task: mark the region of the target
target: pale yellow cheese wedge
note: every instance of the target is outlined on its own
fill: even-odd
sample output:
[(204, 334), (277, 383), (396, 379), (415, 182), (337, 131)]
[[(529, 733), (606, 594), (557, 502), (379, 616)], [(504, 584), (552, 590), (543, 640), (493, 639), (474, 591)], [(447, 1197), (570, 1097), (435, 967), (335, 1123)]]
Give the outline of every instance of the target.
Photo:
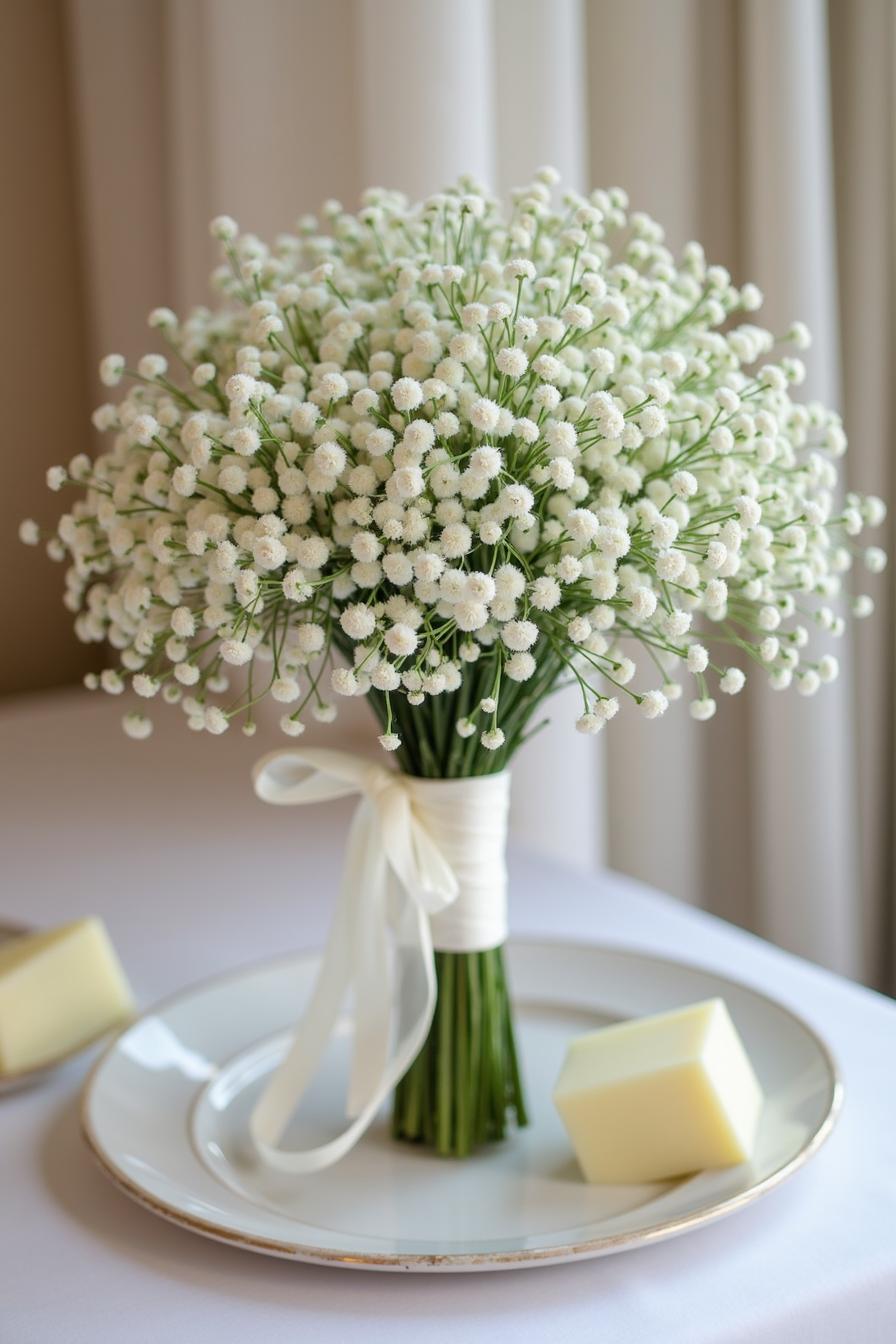
[(704, 1169), (746, 1162), (752, 1154), (762, 1102), (760, 1085), (723, 1000), (718, 998), (659, 1015), (615, 1024), (576, 1039), (570, 1044), (554, 1092), (554, 1099), (587, 1182), (630, 1184), (663, 1180)]
[(0, 1075), (16, 1073), (45, 1065), (72, 1052), (133, 1015), (134, 1006), (131, 991), (103, 923), (98, 918), (86, 918), (58, 928), (22, 936), (0, 944)]

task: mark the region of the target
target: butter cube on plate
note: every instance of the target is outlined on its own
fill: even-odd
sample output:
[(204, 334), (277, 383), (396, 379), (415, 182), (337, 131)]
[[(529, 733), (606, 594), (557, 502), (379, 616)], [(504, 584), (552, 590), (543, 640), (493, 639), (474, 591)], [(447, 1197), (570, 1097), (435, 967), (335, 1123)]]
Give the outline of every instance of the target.
[(717, 998), (651, 1017), (621, 1022), (582, 1036), (570, 1043), (553, 1097), (587, 1182), (631, 1184), (663, 1180), (708, 1168), (726, 1166), (748, 1161), (752, 1154), (762, 1102), (761, 1088), (723, 999)]
[(58, 928), (19, 936), (0, 944), (0, 1077), (40, 1068), (66, 1056), (132, 1015), (134, 1008), (130, 988), (102, 921), (96, 918), (86, 918)]

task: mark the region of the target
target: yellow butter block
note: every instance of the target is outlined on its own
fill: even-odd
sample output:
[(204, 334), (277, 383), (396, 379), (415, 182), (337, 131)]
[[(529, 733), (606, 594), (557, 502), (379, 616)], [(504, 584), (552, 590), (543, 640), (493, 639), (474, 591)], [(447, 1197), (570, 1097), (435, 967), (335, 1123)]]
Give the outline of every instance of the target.
[(134, 1006), (130, 988), (103, 923), (98, 918), (86, 918), (58, 928), (18, 937), (0, 945), (0, 1076), (43, 1066), (81, 1047), (132, 1015)]
[(741, 1163), (751, 1158), (762, 1104), (761, 1087), (723, 1000), (718, 998), (662, 1014), (615, 1024), (576, 1039), (570, 1044), (554, 1092), (554, 1101), (567, 1130), (585, 1178), (590, 1182), (629, 1184), (663, 1180), (703, 1169)]

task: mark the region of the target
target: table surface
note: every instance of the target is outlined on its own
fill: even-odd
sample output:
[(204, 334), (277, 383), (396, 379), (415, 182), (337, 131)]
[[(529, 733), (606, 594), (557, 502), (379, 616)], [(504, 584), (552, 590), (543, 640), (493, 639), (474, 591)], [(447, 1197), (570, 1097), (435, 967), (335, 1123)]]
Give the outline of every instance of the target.
[[(512, 923), (517, 932), (608, 941), (711, 966), (775, 996), (805, 1017), (828, 1040), (842, 1067), (847, 1097), (841, 1121), (821, 1153), (786, 1184), (727, 1220), (669, 1242), (599, 1260), (502, 1274), (407, 1276), (356, 1273), (267, 1259), (193, 1236), (128, 1202), (93, 1165), (78, 1134), (78, 1095), (89, 1056), (65, 1067), (39, 1088), (0, 1098), (0, 1344), (157, 1344), (163, 1340), (208, 1344), (313, 1340), (418, 1341), (608, 1341), (677, 1344), (835, 1344), (891, 1344), (896, 1336), (896, 1004), (779, 951), (741, 931), (609, 872), (587, 877), (518, 851), (511, 854)], [(69, 692), (8, 702), (0, 711), (0, 826), (2, 830), (2, 917), (44, 925), (92, 912), (104, 917), (143, 1005), (213, 973), (323, 939), (348, 811), (343, 804), (302, 812), (266, 808), (249, 795), (247, 768), (269, 741), (192, 736), (172, 713), (149, 742), (135, 744), (119, 733), (121, 704)]]

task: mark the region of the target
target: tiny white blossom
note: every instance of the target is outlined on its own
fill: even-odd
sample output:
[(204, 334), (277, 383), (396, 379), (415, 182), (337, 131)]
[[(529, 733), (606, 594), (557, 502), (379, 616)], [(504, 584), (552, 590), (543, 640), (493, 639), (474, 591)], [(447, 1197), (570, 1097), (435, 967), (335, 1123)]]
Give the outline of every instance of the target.
[(731, 695), (738, 694), (742, 689), (745, 683), (746, 679), (742, 670), (735, 667), (731, 667), (726, 670), (719, 682), (720, 688), (724, 693)]
[(125, 688), (125, 684), (120, 674), (116, 669), (106, 668), (100, 674), (100, 687), (108, 694), (121, 694)]
[(223, 242), (229, 242), (236, 238), (239, 231), (237, 223), (231, 216), (221, 214), (212, 220), (209, 227), (211, 236)]
[(818, 690), (821, 684), (821, 678), (816, 670), (809, 668), (802, 672), (797, 678), (796, 685), (798, 693), (805, 696), (810, 696), (815, 694)]
[(135, 740), (144, 740), (152, 734), (153, 728), (152, 721), (146, 716), (136, 712), (131, 712), (123, 716), (122, 723), (125, 734)]
[(252, 657), (252, 648), (246, 641), (237, 639), (226, 639), (221, 643), (220, 650), (221, 655), (225, 662), (238, 667), (248, 662)]
[(150, 381), (164, 376), (168, 367), (168, 361), (164, 356), (157, 354), (148, 354), (141, 357), (137, 365), (137, 371), (140, 377)]
[(176, 328), (177, 324), (177, 318), (175, 313), (168, 307), (157, 307), (150, 311), (147, 321), (150, 327), (154, 329), (159, 329), (163, 330)]
[(192, 376), (192, 380), (197, 387), (204, 387), (215, 380), (217, 370), (213, 363), (206, 361), (197, 364), (193, 370)]
[(219, 735), (227, 731), (229, 725), (229, 721), (224, 711), (217, 706), (210, 706), (205, 709), (204, 716), (204, 729), (214, 735)]
[(533, 622), (522, 620), (514, 620), (507, 623), (501, 631), (501, 638), (506, 647), (513, 651), (526, 651), (536, 642), (539, 633), (538, 628)]
[(393, 403), (398, 411), (409, 411), (415, 409), (423, 403), (423, 393), (420, 383), (414, 379), (405, 377), (400, 379), (392, 385), (390, 391)]
[(470, 410), (470, 419), (475, 428), (481, 432), (488, 432), (494, 429), (498, 422), (500, 409), (496, 403), (488, 398), (481, 397), (472, 403)]
[(304, 733), (305, 727), (301, 721), (290, 715), (283, 715), (280, 720), (280, 728), (286, 735), (296, 737)]
[(99, 365), (99, 373), (100, 379), (105, 385), (110, 387), (118, 385), (124, 372), (125, 364), (124, 357), (118, 354), (112, 354), (104, 357)]
[(693, 497), (697, 492), (699, 488), (698, 480), (692, 472), (685, 470), (679, 470), (672, 474), (670, 484), (675, 494), (684, 499)]
[(560, 586), (552, 576), (542, 576), (532, 582), (530, 589), (530, 599), (532, 606), (538, 610), (549, 611), (554, 609), (561, 601), (562, 593)]
[(500, 372), (514, 379), (518, 379), (522, 377), (528, 367), (528, 358), (523, 350), (513, 347), (505, 347), (500, 350), (495, 359), (496, 365)]
[(392, 626), (386, 633), (384, 638), (386, 646), (395, 656), (404, 657), (409, 656), (415, 651), (418, 642), (416, 632), (407, 624), (399, 622)]
[(353, 604), (345, 609), (340, 618), (340, 623), (345, 633), (354, 640), (363, 640), (368, 638), (373, 632), (376, 622), (372, 611), (362, 604)]
[(537, 669), (536, 659), (529, 652), (516, 652), (509, 657), (504, 665), (504, 673), (511, 680), (517, 682), (524, 682), (530, 679), (535, 673)]
[(660, 717), (668, 707), (668, 700), (665, 694), (659, 690), (650, 690), (641, 697), (640, 707), (642, 714), (649, 719)]
[(655, 438), (664, 433), (667, 427), (667, 418), (662, 409), (656, 405), (647, 405), (637, 418), (639, 426), (646, 439)]
[(819, 661), (817, 670), (819, 678), (822, 683), (828, 684), (836, 680), (839, 675), (839, 664), (837, 659), (833, 655), (827, 654), (822, 656)]
[(578, 732), (588, 735), (594, 735), (601, 731), (606, 721), (605, 717), (593, 712), (586, 712), (577, 719), (575, 725)]
[(358, 681), (353, 671), (348, 668), (338, 667), (333, 669), (331, 676), (331, 684), (334, 691), (340, 695), (350, 697), (356, 695), (358, 691)]

